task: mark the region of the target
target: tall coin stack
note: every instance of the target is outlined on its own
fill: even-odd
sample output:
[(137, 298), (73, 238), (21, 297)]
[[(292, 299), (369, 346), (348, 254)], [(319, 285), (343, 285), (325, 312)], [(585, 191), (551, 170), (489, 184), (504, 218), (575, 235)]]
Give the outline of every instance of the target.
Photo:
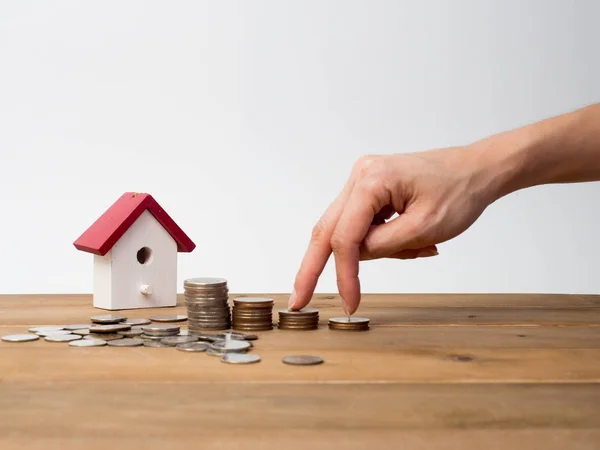
[(222, 278), (203, 277), (184, 280), (184, 295), (188, 318), (188, 329), (190, 333), (199, 333), (203, 330), (226, 330), (231, 328), (231, 320), (230, 309), (228, 301), (228, 291), (227, 280)]
[(272, 314), (272, 310), (274, 302), (272, 298), (250, 297), (239, 297), (233, 299), (232, 319), (233, 325), (232, 329), (243, 331), (262, 331), (271, 330), (273, 327)]
[(279, 329), (296, 330), (313, 330), (318, 329), (319, 317), (319, 313), (317, 309), (311, 308), (305, 308), (298, 311), (294, 311), (287, 309), (279, 310), (279, 321), (278, 325)]

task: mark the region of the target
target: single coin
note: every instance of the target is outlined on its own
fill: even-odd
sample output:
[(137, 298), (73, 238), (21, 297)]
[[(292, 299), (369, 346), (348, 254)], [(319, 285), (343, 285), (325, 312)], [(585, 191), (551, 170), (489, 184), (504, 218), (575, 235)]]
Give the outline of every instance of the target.
[(75, 324), (71, 325), (65, 325), (63, 328), (70, 331), (82, 329), (86, 329), (90, 328), (91, 324)]
[(125, 337), (137, 337), (143, 334), (142, 328), (138, 326), (134, 326), (136, 327), (132, 327), (130, 330), (118, 331), (117, 333)]
[(139, 336), (140, 339), (147, 340), (158, 341), (162, 340), (162, 339), (167, 336), (155, 336), (144, 334), (143, 334)]
[(62, 334), (58, 335), (50, 335), (45, 337), (45, 340), (49, 342), (68, 342), (82, 339), (82, 336), (78, 335), (71, 334), (65, 335), (66, 334)]
[(111, 346), (122, 347), (133, 347), (142, 346), (144, 342), (142, 339), (129, 338), (125, 338), (123, 339), (108, 341), (107, 345)]
[(100, 324), (115, 324), (126, 320), (127, 318), (124, 316), (116, 314), (103, 314), (105, 315), (100, 315), (92, 316), (91, 319), (92, 322)]
[(180, 326), (163, 323), (151, 323), (153, 324), (143, 325), (141, 329), (145, 332), (153, 333), (153, 332), (157, 333), (164, 332), (174, 332), (179, 333), (180, 329)]
[(36, 334), (43, 337), (51, 335), (58, 335), (62, 334), (66, 335), (71, 334), (71, 331), (65, 330), (46, 330), (44, 331), (38, 331)]
[(121, 324), (110, 324), (106, 325), (94, 325), (90, 327), (90, 333), (111, 333), (119, 331), (123, 331), (131, 329), (131, 325)]
[(208, 350), (209, 346), (209, 344), (205, 342), (188, 342), (186, 343), (181, 343), (176, 345), (176, 349), (178, 350), (190, 352), (204, 352)]
[(163, 343), (159, 340), (144, 340), (143, 342), (143, 346), (147, 347), (160, 348), (172, 348), (172, 346)]
[(305, 355), (293, 355), (291, 356), (287, 356), (282, 359), (283, 363), (293, 365), (317, 365), (322, 363), (325, 361), (321, 357), (317, 356)]
[(221, 341), (216, 341), (210, 344), (210, 348), (226, 353), (232, 351), (239, 351), (247, 349), (250, 347), (250, 343), (245, 341), (233, 340), (219, 340)]
[(263, 297), (237, 297), (233, 298), (233, 303), (245, 303), (266, 304), (271, 304), (274, 302), (273, 298)]
[(161, 342), (168, 345), (175, 346), (178, 344), (193, 342), (199, 341), (197, 340), (199, 339), (193, 336), (169, 336), (161, 339)]
[(121, 323), (123, 323), (128, 325), (135, 326), (146, 325), (151, 323), (151, 319), (141, 318), (126, 318), (128, 319)]
[(226, 353), (220, 357), (221, 361), (225, 363), (236, 364), (250, 364), (259, 362), (261, 359), (259, 355), (253, 354), (230, 353)]
[(185, 315), (161, 315), (159, 316), (154, 316), (150, 318), (151, 321), (158, 322), (178, 322), (187, 320), (187, 316)]
[(91, 334), (88, 328), (85, 329), (83, 329), (73, 330), (72, 333), (73, 334), (84, 336)]
[(227, 284), (227, 280), (223, 278), (213, 277), (197, 277), (195, 278), (191, 278), (184, 280), (184, 286), (199, 287), (212, 287), (223, 286)]
[(50, 331), (52, 330), (57, 331), (65, 329), (61, 326), (36, 326), (28, 329), (29, 332), (36, 333), (40, 331)]
[(100, 339), (83, 339), (79, 340), (75, 340), (70, 342), (69, 343), (70, 346), (79, 347), (96, 347), (105, 346), (107, 343), (107, 341)]
[(123, 336), (116, 333), (91, 333), (87, 335), (84, 335), (83, 338), (87, 340), (99, 339), (107, 341), (121, 339), (123, 339)]
[(360, 317), (356, 317), (350, 316), (352, 317), (337, 317), (331, 318), (330, 317), (329, 322), (337, 324), (341, 324), (341, 325), (350, 323), (353, 324), (368, 324), (370, 320), (367, 318)]
[(40, 336), (36, 334), (15, 334), (13, 335), (6, 335), (2, 337), (2, 340), (8, 342), (25, 342), (39, 340)]

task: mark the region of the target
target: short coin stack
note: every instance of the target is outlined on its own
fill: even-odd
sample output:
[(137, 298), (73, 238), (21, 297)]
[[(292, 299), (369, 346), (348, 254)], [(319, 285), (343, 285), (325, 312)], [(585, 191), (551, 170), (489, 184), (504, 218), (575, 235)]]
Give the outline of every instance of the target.
[(228, 291), (227, 280), (220, 278), (204, 277), (202, 278), (191, 278), (184, 281), (185, 303), (187, 309), (188, 321), (188, 328), (191, 333), (199, 333), (204, 330), (228, 330), (231, 326), (231, 315), (228, 300)]
[[(139, 338), (146, 341), (160, 341), (164, 338), (170, 336), (174, 336), (178, 335), (180, 331), (180, 327), (178, 325), (162, 323), (153, 323), (148, 325), (143, 325), (141, 326), (143, 333)], [(149, 344), (148, 346), (155, 346), (155, 344)]]
[(274, 302), (272, 298), (252, 297), (238, 297), (233, 299), (232, 320), (233, 325), (232, 328), (236, 330), (247, 331), (264, 331), (273, 329), (272, 311)]
[(294, 311), (287, 309), (279, 310), (279, 321), (278, 325), (279, 329), (294, 330), (314, 330), (318, 329), (319, 319), (319, 310), (312, 308), (305, 308), (298, 311)]
[(330, 319), (329, 320), (328, 325), (331, 330), (358, 331), (365, 331), (369, 329), (369, 319), (361, 317), (335, 317)]

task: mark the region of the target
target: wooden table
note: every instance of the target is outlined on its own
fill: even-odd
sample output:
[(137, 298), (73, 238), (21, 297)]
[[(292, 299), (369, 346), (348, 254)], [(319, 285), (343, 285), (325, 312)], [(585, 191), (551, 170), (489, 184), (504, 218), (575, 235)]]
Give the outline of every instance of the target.
[[(342, 315), (338, 295), (316, 295), (311, 306), (321, 309), (321, 329), (305, 332), (275, 330), (261, 333), (254, 351), (263, 358), (258, 365), (230, 366), (211, 356), (154, 348), (74, 348), (62, 343), (39, 341), (27, 343), (0, 343), (0, 449), (212, 449), (438, 449), (600, 449), (600, 296), (554, 295), (365, 295), (358, 315), (371, 318), (372, 330), (358, 333), (328, 330), (327, 318)], [(29, 326), (88, 322), (93, 310), (90, 296), (0, 295), (0, 335), (25, 332)], [(281, 359), (289, 354), (315, 354), (326, 359), (321, 366), (299, 367), (282, 364)], [(158, 312), (185, 312), (184, 305), (169, 309), (126, 311), (128, 317), (147, 317)], [(276, 295), (277, 307), (284, 307), (288, 296)]]

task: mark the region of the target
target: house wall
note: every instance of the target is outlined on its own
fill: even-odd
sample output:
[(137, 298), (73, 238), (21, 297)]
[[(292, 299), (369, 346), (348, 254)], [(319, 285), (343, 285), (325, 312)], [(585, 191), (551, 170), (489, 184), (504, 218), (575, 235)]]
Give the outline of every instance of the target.
[[(165, 306), (172, 306), (176, 305), (177, 281), (177, 247), (175, 242), (172, 238), (148, 211), (145, 211), (111, 249), (111, 284), (110, 288), (112, 309), (118, 309)], [(150, 257), (145, 264), (139, 263), (136, 256), (138, 251), (144, 247), (150, 248), (151, 253)], [(154, 292), (150, 295), (143, 295), (140, 290), (141, 285), (151, 285)]]

